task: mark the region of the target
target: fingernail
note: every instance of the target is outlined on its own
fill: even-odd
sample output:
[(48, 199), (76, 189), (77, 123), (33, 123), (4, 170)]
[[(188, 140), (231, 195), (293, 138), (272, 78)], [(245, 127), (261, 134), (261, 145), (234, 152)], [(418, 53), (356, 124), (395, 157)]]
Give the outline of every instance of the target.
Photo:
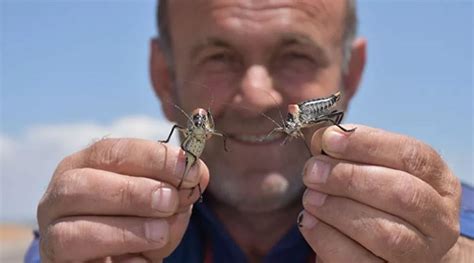
[(322, 206), (326, 200), (327, 194), (322, 193), (312, 190), (307, 190), (304, 194), (303, 199), (303, 203), (311, 206), (318, 207)]
[(325, 134), (323, 141), (323, 148), (324, 148), (326, 152), (333, 153), (342, 153), (344, 152), (347, 145), (347, 135), (343, 134), (340, 132), (332, 130), (329, 130), (327, 134)]
[(300, 212), (297, 218), (297, 224), (300, 228), (304, 225), (302, 225), (302, 221), (304, 216), (304, 211)]
[(330, 165), (326, 162), (317, 159), (313, 159), (313, 161), (305, 172), (308, 174), (306, 174), (308, 181), (308, 183), (321, 184), (326, 182), (329, 175), (330, 169)]
[(169, 233), (168, 224), (165, 220), (160, 219), (156, 220), (150, 220), (145, 223), (145, 237), (149, 240), (162, 245), (163, 246), (167, 243), (168, 239), (168, 231)]
[(152, 200), (151, 205), (154, 210), (157, 210), (161, 212), (173, 212), (175, 205), (176, 202), (173, 197), (172, 189), (167, 187), (160, 187), (160, 188), (153, 192), (152, 195)]
[(314, 227), (318, 221), (315, 217), (305, 211), (302, 211), (298, 217), (298, 222), (297, 222), (299, 227), (302, 228), (310, 229)]

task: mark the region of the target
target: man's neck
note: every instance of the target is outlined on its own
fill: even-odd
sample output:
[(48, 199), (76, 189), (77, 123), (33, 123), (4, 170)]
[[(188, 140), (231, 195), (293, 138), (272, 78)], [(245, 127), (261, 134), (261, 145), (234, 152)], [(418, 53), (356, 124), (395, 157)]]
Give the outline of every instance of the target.
[(274, 211), (257, 213), (255, 212), (242, 212), (233, 207), (217, 202), (211, 198), (209, 204), (232, 238), (242, 250), (245, 254), (249, 262), (261, 262), (262, 258), (270, 252), (271, 248), (287, 234), (291, 227), (295, 225), (296, 220), (298, 213), (303, 209), (300, 201), (287, 207)]

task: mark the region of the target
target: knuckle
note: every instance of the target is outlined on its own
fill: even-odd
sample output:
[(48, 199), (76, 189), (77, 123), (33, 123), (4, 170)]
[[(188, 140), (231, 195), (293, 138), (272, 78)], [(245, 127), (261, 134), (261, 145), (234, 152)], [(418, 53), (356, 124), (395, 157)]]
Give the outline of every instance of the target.
[(459, 220), (454, 220), (449, 224), (448, 228), (450, 232), (450, 234), (448, 237), (448, 241), (447, 243), (452, 245), (450, 247), (454, 244), (460, 235), (460, 225)]
[(458, 220), (455, 220), (450, 226), (452, 227), (448, 227), (451, 233), (447, 240), (448, 248), (452, 247), (456, 242), (458, 239), (460, 235), (460, 224)]
[[(385, 221), (380, 223), (379, 224), (381, 243), (382, 249), (390, 248), (387, 252), (389, 257), (395, 262), (417, 262), (422, 259), (432, 258), (433, 254), (429, 252), (429, 245), (425, 239), (420, 237), (411, 229), (401, 223)], [(426, 262), (432, 262), (431, 260)]]
[(37, 210), (38, 214), (38, 218), (45, 216), (49, 216), (51, 211), (56, 209), (69, 200), (77, 191), (79, 184), (86, 184), (84, 177), (82, 174), (84, 169), (75, 169), (73, 170), (68, 170), (64, 172), (53, 177), (48, 188), (48, 189), (39, 202)]
[(416, 184), (410, 180), (403, 180), (397, 184), (394, 190), (394, 198), (393, 203), (397, 206), (400, 211), (413, 212), (417, 212), (423, 205), (423, 199), (420, 191), (416, 188)]
[(122, 185), (118, 188), (118, 193), (115, 195), (118, 195), (120, 199), (120, 206), (122, 210), (127, 210), (132, 205), (133, 205), (134, 194), (136, 191), (137, 186), (135, 182), (130, 178), (128, 178), (123, 181)]
[(352, 164), (346, 163), (337, 163), (339, 164), (335, 165), (332, 172), (334, 177), (335, 178), (344, 186), (343, 188), (345, 192), (352, 193), (356, 193), (358, 192), (360, 187), (359, 183), (360, 175), (359, 177), (357, 176), (358, 172), (358, 170), (357, 166)]
[(143, 167), (148, 167), (153, 170), (164, 170), (166, 166), (166, 157), (164, 156), (167, 152), (166, 145), (157, 143), (159, 144), (151, 144), (146, 147), (145, 148), (143, 153), (144, 153), (142, 158), (143, 162)]
[(457, 205), (458, 203), (457, 207), (459, 207), (461, 202), (462, 193), (462, 189), (461, 180), (457, 177), (452, 174), (451, 175), (452, 181), (450, 189), (453, 189), (453, 194), (451, 194), (455, 197), (455, 201)]
[[(452, 247), (460, 236), (460, 223), (456, 216), (446, 216), (444, 220), (443, 221), (443, 226), (440, 228), (444, 230), (443, 233), (444, 238), (440, 245), (442, 246), (442, 248), (446, 250)], [(433, 237), (431, 241), (434, 241)]]
[(74, 163), (74, 155), (68, 155), (70, 156), (66, 156), (65, 158), (61, 160), (55, 170), (54, 175), (63, 173), (65, 171), (71, 168), (73, 163)]
[(50, 203), (49, 201), (50, 199), (48, 194), (45, 194), (41, 199), (37, 207), (37, 219), (39, 227), (44, 226), (49, 219), (50, 215), (49, 211), (50, 207)]
[(54, 246), (52, 246), (52, 242), (51, 241), (52, 239), (50, 227), (51, 226), (47, 227), (46, 231), (42, 231), (40, 238), (39, 245), (41, 257), (42, 261), (51, 262), (55, 262), (56, 260)]
[(88, 150), (88, 163), (97, 165), (98, 164), (113, 167), (119, 166), (124, 163), (126, 155), (125, 153), (125, 149), (130, 146), (129, 140), (121, 138), (115, 139), (105, 138), (91, 145)]
[[(373, 140), (368, 140), (366, 141), (360, 142), (363, 143), (364, 149), (366, 149), (368, 156), (376, 156), (380, 155), (381, 154), (379, 153), (384, 151), (382, 143), (374, 143)], [(385, 137), (381, 132), (380, 130), (376, 129), (368, 129), (366, 132), (366, 137), (369, 138), (383, 138)]]
[(119, 242), (118, 246), (122, 247), (126, 247), (130, 244), (132, 244), (137, 241), (135, 241), (130, 234), (130, 230), (124, 227), (120, 227), (116, 230), (118, 230), (118, 242)]
[(57, 204), (66, 202), (71, 199), (76, 197), (81, 194), (79, 190), (84, 188), (84, 186), (88, 184), (87, 180), (87, 176), (83, 176), (88, 172), (88, 168), (82, 168), (80, 169), (69, 170), (57, 177), (53, 185), (49, 194), (49, 198), (51, 203)]
[(405, 171), (418, 175), (422, 176), (427, 175), (438, 177), (445, 171), (444, 163), (438, 153), (430, 146), (415, 139), (411, 138), (403, 138), (400, 144), (402, 148), (400, 150), (400, 159), (403, 167)]
[(68, 155), (61, 160), (58, 164), (54, 172), (54, 175), (63, 173), (64, 171), (68, 170), (83, 167), (85, 164), (83, 159), (87, 156), (89, 147), (86, 148)]
[(408, 235), (406, 234), (405, 229), (396, 224), (385, 222), (379, 223), (379, 234), (381, 238), (383, 246), (390, 249), (389, 253), (394, 257), (391, 258), (396, 258), (405, 259), (409, 258), (415, 248)]
[(462, 188), (460, 179), (454, 175), (451, 171), (447, 171), (448, 176), (445, 191), (443, 192), (444, 196), (449, 196), (452, 201), (455, 205), (455, 206), (459, 208), (460, 207), (462, 191)]
[(41, 236), (40, 243), (41, 254), (47, 259), (52, 262), (60, 261), (64, 259), (63, 251), (67, 251), (68, 247), (69, 247), (68, 243), (70, 239), (73, 234), (71, 232), (72, 230), (66, 222), (58, 222), (48, 226)]
[(421, 154), (419, 148), (419, 143), (411, 139), (404, 139), (403, 143), (400, 144), (404, 146), (401, 152), (401, 161), (405, 171), (412, 173), (414, 172), (423, 173), (427, 166), (427, 160), (424, 155)]

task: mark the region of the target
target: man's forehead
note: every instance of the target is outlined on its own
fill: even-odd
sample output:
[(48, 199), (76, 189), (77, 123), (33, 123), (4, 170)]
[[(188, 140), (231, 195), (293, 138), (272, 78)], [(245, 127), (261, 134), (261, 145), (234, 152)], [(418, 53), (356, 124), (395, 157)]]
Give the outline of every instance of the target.
[[(169, 1), (169, 10), (172, 16), (177, 13), (190, 15), (194, 14), (199, 16), (208, 14), (213, 11), (225, 9), (230, 14), (237, 14), (247, 12), (247, 14), (256, 13), (280, 9), (295, 9), (305, 13), (320, 26), (329, 26), (341, 28), (344, 20), (345, 8), (347, 4), (347, 0), (275, 0), (271, 1), (253, 0), (192, 0), (194, 1), (179, 0)], [(186, 16), (177, 15), (176, 18), (179, 20), (186, 19)]]
[(311, 8), (307, 11), (314, 12), (320, 14), (327, 13), (331, 13), (333, 9), (337, 9), (346, 4), (346, 0), (274, 0), (270, 1), (254, 0), (195, 0), (191, 1), (185, 0), (171, 0), (169, 4), (172, 6), (188, 6), (192, 5), (195, 7), (201, 7), (205, 9), (214, 8), (233, 6), (242, 8), (255, 9), (277, 8), (280, 7), (291, 6), (305, 8)]

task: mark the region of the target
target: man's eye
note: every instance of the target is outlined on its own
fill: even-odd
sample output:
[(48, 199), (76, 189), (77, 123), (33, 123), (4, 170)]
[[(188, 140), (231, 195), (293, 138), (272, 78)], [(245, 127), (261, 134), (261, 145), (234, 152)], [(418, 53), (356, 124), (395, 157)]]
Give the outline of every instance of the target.
[(207, 59), (207, 60), (212, 61), (224, 62), (228, 62), (232, 60), (232, 56), (230, 54), (222, 53), (215, 53), (217, 54), (210, 55)]
[(304, 53), (298, 52), (290, 52), (286, 53), (282, 56), (286, 59), (301, 60), (305, 60), (309, 62), (314, 62), (313, 58), (308, 55)]
[(239, 69), (240, 65), (239, 60), (234, 54), (226, 52), (220, 52), (216, 53), (207, 55), (209, 56), (204, 57), (201, 63), (201, 69), (213, 72), (217, 72), (221, 73), (224, 72), (235, 71)]

